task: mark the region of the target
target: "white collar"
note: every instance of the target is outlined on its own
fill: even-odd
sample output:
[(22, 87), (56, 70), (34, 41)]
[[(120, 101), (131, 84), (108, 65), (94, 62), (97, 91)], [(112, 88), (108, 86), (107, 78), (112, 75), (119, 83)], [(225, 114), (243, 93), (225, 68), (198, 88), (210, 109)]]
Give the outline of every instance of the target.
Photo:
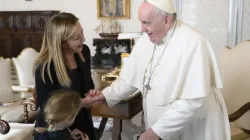
[(177, 25), (176, 26), (177, 22), (177, 19), (171, 26), (166, 36), (161, 40), (159, 44), (156, 44), (156, 46), (165, 46), (164, 43), (165, 45), (167, 41), (168, 42), (170, 39), (173, 33), (174, 32)]

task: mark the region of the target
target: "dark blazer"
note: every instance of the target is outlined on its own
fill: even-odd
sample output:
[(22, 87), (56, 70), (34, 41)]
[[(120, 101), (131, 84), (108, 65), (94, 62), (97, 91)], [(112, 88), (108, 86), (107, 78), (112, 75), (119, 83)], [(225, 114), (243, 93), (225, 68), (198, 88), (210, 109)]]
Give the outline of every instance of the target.
[[(41, 67), (39, 66), (36, 68), (35, 73), (35, 80), (37, 96), (37, 105), (40, 109), (35, 126), (38, 127), (46, 127), (46, 124), (44, 118), (44, 106), (46, 102), (51, 95), (51, 92), (55, 90), (64, 88), (66, 87), (61, 86), (58, 81), (56, 75), (55, 69), (53, 63), (53, 61), (50, 66), (50, 70), (53, 81), (53, 83), (51, 83), (48, 75), (46, 69), (45, 72), (45, 79), (46, 83), (43, 82), (41, 75)], [(94, 89), (94, 86), (93, 81), (91, 77), (90, 56), (90, 51), (87, 45), (84, 44), (83, 47), (82, 53), (86, 61), (85, 62), (81, 61), (81, 60), (77, 54), (75, 56), (77, 64), (80, 69), (80, 75), (78, 76), (82, 76), (81, 80), (82, 84), (78, 82), (76, 88), (74, 84), (69, 88), (71, 89), (78, 92), (81, 96), (82, 98), (86, 97), (83, 95), (88, 92), (90, 89)], [(92, 118), (91, 115), (91, 110), (87, 108), (82, 108), (78, 115), (77, 116), (73, 124), (70, 128), (72, 130), (76, 128), (87, 134), (89, 136), (90, 140), (95, 140), (95, 135)], [(70, 69), (69, 71), (68, 69), (68, 75), (69, 73)]]
[[(48, 132), (49, 131), (41, 132), (36, 132), (39, 133), (40, 139), (41, 140), (73, 140), (73, 139), (68, 131), (66, 129), (64, 130), (60, 130)], [(39, 138), (34, 138), (37, 139)]]

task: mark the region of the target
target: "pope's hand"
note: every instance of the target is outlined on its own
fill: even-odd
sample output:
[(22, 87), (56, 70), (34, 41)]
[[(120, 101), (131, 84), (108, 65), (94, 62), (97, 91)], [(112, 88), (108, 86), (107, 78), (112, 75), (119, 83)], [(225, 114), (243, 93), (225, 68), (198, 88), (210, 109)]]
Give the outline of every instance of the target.
[(104, 95), (99, 91), (94, 90), (90, 90), (88, 94), (88, 96), (92, 97), (92, 100), (95, 104), (106, 103), (106, 101)]
[(156, 134), (150, 127), (148, 130), (141, 134), (139, 140), (160, 140), (160, 139)]
[(101, 91), (99, 91), (91, 89), (92, 90), (88, 90), (90, 91), (85, 95), (88, 96), (92, 97), (97, 96), (101, 94)]
[(106, 100), (103, 94), (101, 93), (95, 96), (93, 96), (93, 100), (92, 98), (93, 102), (99, 103), (98, 104), (102, 103), (106, 103)]

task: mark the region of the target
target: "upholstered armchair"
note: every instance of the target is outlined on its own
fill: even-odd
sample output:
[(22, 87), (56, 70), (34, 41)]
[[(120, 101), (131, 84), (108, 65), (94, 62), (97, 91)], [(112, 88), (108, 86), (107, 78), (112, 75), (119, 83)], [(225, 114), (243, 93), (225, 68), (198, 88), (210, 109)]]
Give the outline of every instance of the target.
[(5, 121), (0, 119), (0, 139), (3, 140), (32, 140), (33, 138), (34, 124), (15, 123), (9, 123)]
[(12, 58), (14, 68), (15, 68), (18, 80), (18, 85), (23, 86), (30, 87), (34, 88), (34, 84), (35, 86), (33, 71), (34, 63), (39, 53), (37, 52), (32, 48), (25, 48), (20, 54), (17, 58)]
[(10, 128), (9, 123), (5, 121), (0, 119), (0, 134), (7, 134), (9, 132)]
[[(35, 98), (35, 91), (31, 88), (28, 87), (12, 86), (12, 92), (21, 92), (23, 93), (30, 94), (31, 97), (29, 98), (23, 98), (19, 100), (15, 100), (13, 99), (10, 101), (6, 102), (1, 101), (0, 104), (0, 114), (1, 119), (6, 121), (9, 122), (26, 123), (35, 121), (34, 120), (34, 116), (36, 116), (36, 100), (34, 100)], [(8, 94), (12, 94), (14, 93), (10, 93)], [(19, 93), (15, 93), (17, 94)], [(33, 114), (32, 112), (33, 110)]]
[[(0, 86), (0, 93), (1, 97), (0, 102), (1, 102), (0, 107), (0, 118), (8, 122), (23, 122), (34, 121), (35, 117), (36, 117), (37, 113), (34, 106), (36, 104), (36, 100), (34, 88), (34, 84), (33, 71), (32, 73), (34, 62), (35, 60), (38, 55), (38, 52), (31, 48), (25, 48), (17, 58), (12, 58), (13, 63), (13, 67), (12, 67), (10, 59), (3, 59), (2, 57), (0, 65), (1, 66), (0, 75), (2, 79)], [(17, 82), (13, 82), (13, 79), (17, 79)], [(13, 83), (18, 83), (14, 87)], [(14, 76), (16, 78), (13, 78), (13, 74)], [(14, 67), (14, 71), (12, 71), (13, 69)]]
[(34, 128), (34, 123), (27, 124), (25, 123), (10, 123), (4, 120), (0, 119), (0, 139), (3, 140), (32, 140), (33, 136)]
[[(24, 99), (16, 98), (16, 96), (19, 92), (23, 92), (29, 94), (31, 94), (31, 96), (34, 96), (34, 90), (28, 87), (26, 87), (12, 86), (11, 71), (11, 61), (10, 59), (6, 59), (0, 58), (0, 68), (1, 66), (0, 73), (1, 80), (0, 83), (0, 97), (1, 95), (0, 102), (0, 118), (8, 122), (23, 122), (28, 121), (29, 115), (28, 117), (27, 107), (29, 103), (30, 109), (30, 110), (34, 110), (35, 108), (35, 101), (31, 99), (26, 100)], [(15, 92), (17, 92), (16, 94), (15, 96)], [(18, 100), (20, 101), (15, 101)]]
[(227, 47), (223, 48), (220, 60), (220, 65), (222, 76), (224, 83), (224, 87), (223, 92), (229, 115), (229, 120), (230, 120), (232, 140), (245, 140), (250, 137), (250, 108), (250, 54), (249, 56), (250, 48), (250, 41), (246, 41), (237, 45), (235, 48), (231, 49)]
[[(36, 101), (32, 99), (34, 99), (35, 92), (32, 88), (26, 87), (14, 86), (12, 85), (11, 72), (11, 61), (10, 59), (6, 59), (0, 58), (0, 68), (1, 66), (0, 73), (1, 80), (0, 83), (0, 118), (1, 116), (0, 123), (0, 139), (3, 140), (17, 139), (17, 137), (21, 140), (27, 140), (32, 138), (33, 131), (34, 127), (34, 124), (25, 124), (25, 122), (29, 122), (31, 117), (32, 113), (31, 113), (27, 111), (31, 110), (35, 112), (36, 108)], [(31, 98), (16, 98), (16, 95), (21, 92), (28, 94), (30, 94)], [(18, 93), (13, 93), (16, 92)], [(6, 135), (1, 135), (4, 134)]]

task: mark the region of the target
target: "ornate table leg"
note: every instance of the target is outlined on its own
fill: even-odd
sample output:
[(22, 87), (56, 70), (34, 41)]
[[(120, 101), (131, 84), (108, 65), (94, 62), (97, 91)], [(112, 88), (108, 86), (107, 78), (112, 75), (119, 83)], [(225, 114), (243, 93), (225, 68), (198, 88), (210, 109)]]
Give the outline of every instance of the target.
[(102, 117), (102, 118), (101, 122), (97, 131), (97, 140), (99, 140), (101, 137), (105, 128), (106, 124), (108, 120), (108, 118)]
[(121, 140), (122, 125), (122, 120), (117, 118), (114, 118), (113, 121), (112, 136), (112, 140)]

